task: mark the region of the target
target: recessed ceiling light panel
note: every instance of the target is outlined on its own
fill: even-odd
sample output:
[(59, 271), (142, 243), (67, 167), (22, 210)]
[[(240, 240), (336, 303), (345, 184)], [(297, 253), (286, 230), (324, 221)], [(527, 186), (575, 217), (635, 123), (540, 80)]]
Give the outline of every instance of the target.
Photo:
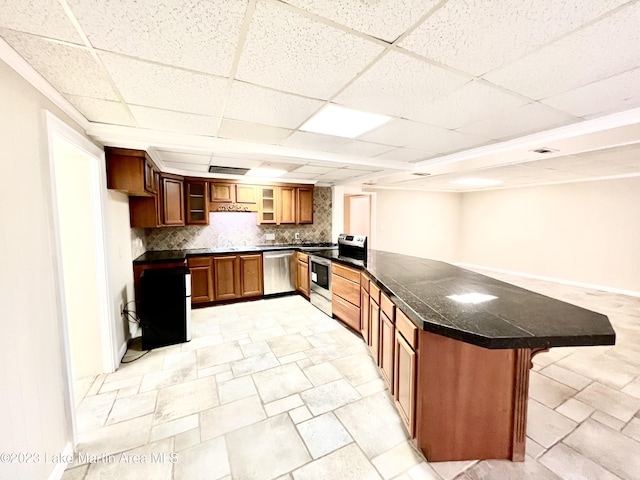
[(503, 183), (502, 181), (498, 180), (478, 178), (467, 178), (463, 179), (455, 180), (448, 183), (468, 186), (481, 187), (485, 187), (497, 185)]
[(300, 127), (300, 130), (310, 132), (349, 138), (355, 138), (386, 123), (391, 120), (391, 117), (383, 115), (364, 112), (343, 107), (332, 104), (329, 104), (323, 108)]

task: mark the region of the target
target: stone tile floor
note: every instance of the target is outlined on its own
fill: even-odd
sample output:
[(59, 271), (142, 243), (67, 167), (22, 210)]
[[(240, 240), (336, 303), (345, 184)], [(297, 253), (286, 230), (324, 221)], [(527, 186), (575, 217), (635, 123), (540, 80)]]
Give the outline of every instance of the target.
[[(640, 299), (491, 272), (494, 277), (609, 315), (618, 335), (616, 347), (557, 348), (535, 357), (531, 375), (526, 462), (495, 461), (427, 463), (409, 442), (390, 397), (362, 340), (297, 296), (193, 310), (193, 341), (158, 349), (110, 374), (79, 380), (76, 385), (78, 451), (86, 457), (65, 472), (63, 480), (124, 479), (369, 479), (577, 479), (640, 479)], [(133, 350), (126, 358), (141, 354)]]

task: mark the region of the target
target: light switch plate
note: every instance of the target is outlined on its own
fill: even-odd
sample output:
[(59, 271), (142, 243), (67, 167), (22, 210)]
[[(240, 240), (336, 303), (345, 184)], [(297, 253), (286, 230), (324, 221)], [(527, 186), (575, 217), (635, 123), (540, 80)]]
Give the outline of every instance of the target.
[(273, 233), (266, 233), (265, 236), (265, 240), (269, 241), (270, 240), (275, 240), (275, 234)]

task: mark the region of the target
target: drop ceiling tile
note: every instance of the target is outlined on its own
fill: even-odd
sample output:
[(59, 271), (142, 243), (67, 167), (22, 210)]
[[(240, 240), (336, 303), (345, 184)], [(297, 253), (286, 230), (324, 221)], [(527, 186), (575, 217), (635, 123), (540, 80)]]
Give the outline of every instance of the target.
[(71, 94), (108, 100), (118, 100), (117, 95), (108, 80), (107, 76), (91, 55), (85, 48), (69, 46), (45, 40), (41, 38), (0, 28), (0, 36), (4, 38), (10, 46), (20, 54), (25, 60), (60, 92), (64, 94)]
[(392, 42), (437, 4), (438, 0), (380, 0), (373, 2), (368, 2), (348, 0), (341, 0), (329, 2), (325, 0), (284, 0), (288, 3), (363, 33)]
[(542, 48), (502, 68), (487, 74), (485, 78), (536, 100), (571, 90), (628, 70), (640, 66), (640, 49), (631, 47), (640, 44), (640, 2), (632, 3), (599, 21)]
[(2, 14), (0, 18), (0, 27), (60, 40), (78, 44), (84, 43), (58, 1), (53, 0), (30, 2), (22, 0), (3, 0), (2, 5)]
[(327, 99), (358, 73), (382, 51), (383, 47), (364, 39), (310, 19), (274, 2), (261, 1), (257, 3), (238, 67), (236, 78), (257, 84), (316, 98)]
[(227, 80), (207, 75), (190, 72), (174, 68), (137, 60), (110, 53), (100, 52), (100, 57), (126, 101), (131, 104), (198, 114), (216, 116), (221, 116), (224, 100), (223, 96), (227, 85)]
[(92, 122), (130, 126), (136, 126), (135, 121), (129, 111), (123, 103), (68, 94), (64, 96), (70, 101), (70, 103), (78, 109), (86, 119)]
[(360, 137), (362, 139), (385, 144), (399, 146), (405, 146), (412, 149), (438, 153), (445, 153), (459, 150), (487, 142), (487, 139), (441, 128), (401, 119), (395, 119), (375, 130)]
[(317, 177), (319, 181), (333, 181), (344, 180), (350, 178), (358, 177), (362, 175), (362, 173), (354, 170), (340, 169), (336, 169), (323, 175)]
[(454, 129), (483, 119), (489, 116), (503, 113), (528, 103), (525, 99), (504, 92), (496, 88), (480, 82), (472, 82), (451, 93), (424, 106), (423, 111), (423, 122), (445, 128)]
[(211, 155), (195, 154), (162, 150), (158, 150), (158, 153), (163, 162), (182, 163), (186, 163), (202, 165), (209, 165), (210, 161)]
[(335, 102), (350, 107), (367, 111), (420, 120), (426, 118), (425, 109), (431, 101), (449, 93), (470, 81), (469, 77), (451, 72), (423, 61), (402, 53), (391, 51), (378, 61), (347, 88), (335, 98)]
[(70, 7), (95, 48), (223, 76), (229, 76), (246, 8), (247, 2), (242, 0), (199, 0), (186, 3), (176, 2), (138, 2), (114, 0), (69, 0)]
[(608, 0), (589, 2), (582, 0), (543, 0), (535, 3), (525, 0), (495, 0), (488, 4), (486, 0), (450, 0), (400, 43), (401, 47), (440, 62), (477, 75), (481, 75), (522, 56), (622, 4), (628, 0)]
[(397, 148), (383, 154), (377, 156), (376, 158), (383, 159), (398, 161), (403, 161), (412, 163), (430, 158), (434, 155), (434, 153), (426, 152), (424, 151), (406, 148)]
[(291, 134), (292, 130), (265, 125), (223, 118), (218, 136), (224, 138), (235, 140), (268, 144), (278, 144)]
[(257, 159), (253, 159), (241, 158), (223, 154), (213, 154), (210, 160), (210, 165), (221, 166), (225, 166), (243, 168), (254, 168), (259, 166), (263, 162)]
[(215, 117), (185, 113), (131, 105), (130, 108), (140, 127), (145, 128), (163, 131), (200, 135), (214, 136), (218, 127), (219, 118)]
[(317, 178), (319, 174), (305, 173), (300, 173), (297, 171), (293, 171), (295, 172), (290, 172), (278, 178), (287, 179), (292, 179), (309, 180), (313, 180)]
[(336, 153), (359, 156), (372, 157), (389, 151), (393, 149), (392, 146), (373, 143), (357, 140), (353, 140), (333, 150)]
[(328, 135), (300, 131), (296, 131), (280, 144), (287, 146), (320, 150), (323, 151), (332, 151), (348, 142), (350, 139)]
[(321, 101), (275, 91), (242, 82), (235, 81), (232, 86), (228, 104), (224, 116), (238, 120), (287, 128), (296, 128), (326, 103)]
[(497, 115), (489, 116), (475, 123), (457, 129), (457, 131), (486, 138), (500, 140), (550, 129), (577, 122), (578, 118), (537, 103), (531, 103)]
[(169, 168), (174, 168), (180, 170), (186, 171), (203, 172), (208, 172), (208, 165), (204, 165), (184, 163), (164, 162), (164, 165)]
[(335, 167), (327, 167), (310, 165), (306, 165), (298, 168), (291, 173), (299, 173), (319, 175), (324, 174), (335, 169)]
[(580, 117), (608, 114), (640, 106), (640, 67), (617, 75), (613, 76), (567, 92), (544, 99), (541, 102)]
[(584, 158), (594, 161), (599, 161), (617, 165), (640, 168), (640, 144), (631, 144), (633, 145), (628, 145), (587, 152), (576, 155), (577, 157)]

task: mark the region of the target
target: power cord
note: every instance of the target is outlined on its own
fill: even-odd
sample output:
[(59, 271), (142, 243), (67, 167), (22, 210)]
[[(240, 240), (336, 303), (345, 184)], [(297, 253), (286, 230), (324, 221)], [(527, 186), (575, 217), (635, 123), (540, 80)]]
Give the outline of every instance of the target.
[[(142, 327), (143, 324), (140, 318), (135, 311), (127, 309), (126, 306), (131, 303), (135, 303), (135, 301), (127, 303), (123, 309), (122, 314), (126, 316), (129, 322), (137, 325)], [(124, 360), (129, 350), (131, 344), (136, 339), (131, 339), (127, 344), (127, 348), (120, 362), (122, 364), (126, 364), (134, 362), (138, 360), (148, 354), (152, 350), (147, 350), (142, 354), (135, 358), (128, 360)]]

